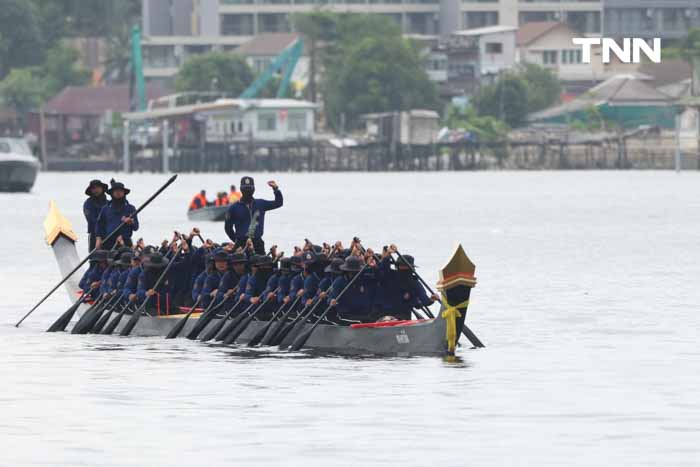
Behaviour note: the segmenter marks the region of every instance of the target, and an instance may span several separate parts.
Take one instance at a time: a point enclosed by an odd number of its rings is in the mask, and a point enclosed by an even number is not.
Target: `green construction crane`
[[[249,99],[256,98],[272,77],[284,67],[282,80],[277,91],[277,98],[284,98],[287,94],[291,79],[292,74],[299,59],[303,51],[303,42],[301,38],[298,38],[277,56],[263,72],[239,97],[243,99]]]
[[[141,37],[139,25],[134,25],[132,29],[131,40],[132,49],[131,54],[131,75],[130,98],[134,87],[135,87],[138,108],[134,110],[142,111],[146,110],[146,100],[145,85],[143,73],[141,46]]]

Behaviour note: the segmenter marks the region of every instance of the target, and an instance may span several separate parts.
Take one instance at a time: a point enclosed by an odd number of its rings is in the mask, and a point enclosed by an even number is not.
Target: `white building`
[[[586,33],[600,32],[601,12],[601,0],[391,0],[142,0],[142,21],[144,57],[144,73],[147,78],[170,78],[190,55],[214,50],[233,50],[260,34],[271,33],[289,33],[292,29],[290,14],[297,12],[310,12],[321,6],[327,11],[381,14],[393,19],[401,26],[405,34],[446,37],[454,31],[499,25],[516,26],[534,21],[565,21],[576,29]]]

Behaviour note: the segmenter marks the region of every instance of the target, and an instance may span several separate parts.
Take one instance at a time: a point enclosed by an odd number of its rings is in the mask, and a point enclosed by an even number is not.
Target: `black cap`
[[[290,272],[292,263],[291,259],[287,257],[283,258],[279,261],[279,270],[282,272]]]
[[[356,256],[350,256],[345,259],[344,263],[340,267],[340,271],[351,272],[358,272],[362,269],[364,265],[362,259]]]
[[[245,189],[246,188],[254,188],[255,186],[253,177],[245,176],[241,178],[240,185],[241,190]]]
[[[220,248],[216,250],[215,250],[212,256],[214,262],[215,261],[224,261],[228,262],[230,258],[229,254],[224,250],[224,249]]]
[[[304,265],[311,265],[316,263],[317,259],[317,255],[312,251],[308,251],[303,254],[302,259]]]
[[[142,264],[145,269],[163,269],[168,265],[169,261],[164,256],[159,253],[152,253],[148,258],[144,260]]]
[[[245,264],[249,261],[245,254],[241,253],[234,253],[231,257],[231,263],[234,264]]]
[[[123,190],[126,196],[130,193],[130,189],[126,188],[124,184],[121,182],[117,182],[113,179],[110,182],[111,187],[107,190],[107,194],[111,196],[114,190],[119,189]]]
[[[405,265],[409,265],[412,269],[418,267],[414,265],[414,257],[410,255],[401,255],[397,261],[396,262],[397,266]]]
[[[109,257],[110,252],[106,250],[95,250],[90,257],[90,262],[97,262],[106,261],[110,258]]]
[[[108,185],[105,183],[98,179],[93,179],[95,180],[91,180],[88,186],[85,191],[86,196],[91,196],[91,190],[92,188],[100,185],[105,193],[108,189]]]
[[[339,268],[344,264],[344,260],[339,258],[333,258],[330,263],[324,270],[324,272],[338,274],[342,272],[343,271]]]
[[[273,265],[273,262],[271,257],[267,255],[255,255],[252,260],[252,264],[257,267],[270,267],[270,269]]]

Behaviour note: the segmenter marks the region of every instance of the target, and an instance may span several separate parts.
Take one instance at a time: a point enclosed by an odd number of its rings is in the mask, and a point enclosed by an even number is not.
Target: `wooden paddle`
[[[251,313],[247,318],[242,321],[240,325],[229,334],[224,341],[223,340],[224,345],[229,345],[235,342],[235,341],[245,330],[248,326],[253,320],[256,314],[260,312],[269,300],[269,294],[259,305],[255,311]],[[276,288],[272,293],[276,293],[280,288]]]
[[[216,338],[226,324],[227,321],[233,313],[243,301],[239,301],[230,308],[222,318],[211,327],[200,340],[202,342],[206,342],[212,339]]]
[[[203,297],[200,293],[200,295],[193,305],[190,308],[187,314],[176,323],[176,324],[166,336],[165,339],[172,339],[177,337],[184,327],[187,321],[196,308],[202,299]],[[213,299],[210,306],[214,303]],[[208,306],[207,310],[210,308]]]
[[[282,304],[273,314],[269,321],[259,330],[247,345],[248,347],[252,347],[260,343],[267,334],[268,331],[277,318],[282,312],[285,308],[287,304]],[[297,300],[301,298],[302,297],[297,297]],[[287,303],[296,303],[296,301],[292,302]]]
[[[139,321],[142,313],[144,313],[150,299],[156,294],[149,296],[148,295],[140,307],[134,312],[129,320],[120,333],[121,336],[128,336]],[[165,279],[170,269],[174,264],[176,259],[179,255],[184,245],[181,243],[177,250],[151,289],[156,290]]]
[[[105,299],[102,304],[98,307],[85,313],[72,329],[71,334],[86,334],[95,324],[102,314],[105,309],[113,304],[116,297],[116,295],[112,295]]]
[[[215,336],[214,341],[224,341],[228,336],[238,325],[247,315],[247,312],[256,304],[250,304],[244,311],[234,318],[227,323],[219,333]]]
[[[293,312],[294,308],[298,302],[301,298],[301,296],[297,296],[295,300],[288,302],[290,306],[286,312],[280,316],[276,322],[272,325],[261,341],[261,345],[277,345],[273,342],[276,335],[279,331],[285,324],[288,316]],[[279,312],[284,308],[284,304],[280,309]]]
[[[216,316],[219,309],[224,306],[230,297],[226,297],[212,308],[208,307],[207,311],[203,312],[198,319],[196,324],[190,332],[186,336],[186,338],[192,340],[196,339],[199,335],[206,327]],[[212,298],[212,303],[216,302]]]
[[[301,349],[318,325],[326,316],[332,307],[334,305],[329,305],[308,331],[300,333],[293,341],[289,348],[290,351],[297,351]],[[336,302],[346,293],[360,275],[365,271],[368,266],[366,263],[348,283],[340,293],[335,298]]]
[[[79,307],[90,295],[94,288],[90,288],[87,292],[83,293],[76,302],[67,309],[47,330],[47,332],[51,332],[64,331],[67,326],[72,319],[75,313]]]
[[[406,265],[411,269],[413,273],[421,283],[432,295],[436,295],[435,293],[423,278],[418,274],[413,266],[408,262],[405,259],[400,253],[401,252],[396,251],[397,254],[402,263]],[[484,345],[472,331],[468,328],[466,324],[463,324],[462,331],[466,338],[471,342],[474,347],[481,348],[485,347]],[[429,318],[433,319],[435,317],[430,310],[426,307],[423,308]]]
[[[56,285],[28,312],[14,325],[17,327],[32,313],[50,296],[74,274],[77,270],[81,268],[84,263],[88,261],[90,257],[97,249],[96,247],[67,275]],[[178,174],[175,174],[160,188],[136,210],[133,214],[128,217],[130,219],[134,217],[153,201],[158,196],[171,184],[176,180]],[[102,241],[106,243],[114,237],[126,223],[125,220]]]
[[[280,350],[286,349],[288,345],[284,345],[284,340],[288,337],[292,340],[300,333],[309,317],[311,317],[316,308],[324,301],[319,298],[311,305],[306,305],[294,321],[284,328],[275,339],[276,344],[277,343]]]
[[[108,321],[113,312],[116,307],[110,307],[100,318],[89,332],[87,333],[100,334],[102,330]],[[122,305],[121,310],[129,306],[128,301]]]

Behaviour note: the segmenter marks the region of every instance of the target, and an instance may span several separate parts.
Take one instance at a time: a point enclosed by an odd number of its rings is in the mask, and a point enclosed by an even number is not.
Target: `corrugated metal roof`
[[[106,111],[123,112],[129,111],[129,84],[122,85],[100,86],[69,86],[65,88],[58,94],[49,100],[44,107],[45,112],[69,115],[103,115]],[[166,95],[167,91],[163,85],[156,83],[149,83],[146,87],[146,99],[154,99]]]
[[[565,23],[554,21],[545,21],[541,22],[531,22],[523,24],[518,30],[516,36],[516,42],[518,46],[528,45],[537,39],[556,28],[562,26],[569,28]]]
[[[454,32],[453,35],[462,36],[480,36],[485,35],[515,31],[519,28],[508,26],[504,26],[498,25],[496,26],[491,26],[479,28],[457,31]]]
[[[162,118],[192,114],[202,114],[224,112],[230,110],[237,109],[246,110],[258,108],[269,109],[313,109],[317,107],[313,102],[291,99],[220,99],[214,102],[205,103],[174,107],[141,112],[124,113],[123,118],[133,121]]]

